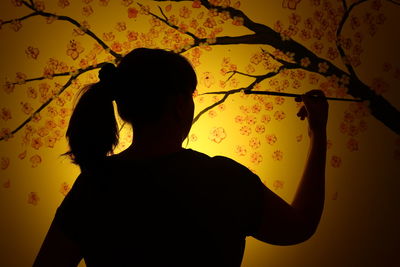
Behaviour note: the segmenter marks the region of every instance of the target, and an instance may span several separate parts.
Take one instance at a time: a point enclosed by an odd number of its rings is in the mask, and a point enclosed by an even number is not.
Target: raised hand
[[[309,127],[309,134],[317,132],[325,131],[327,123],[328,115],[328,103],[323,92],[320,90],[311,90],[301,96],[296,98],[295,101],[299,102],[303,102],[304,104],[300,109],[297,115],[303,121],[307,116]]]

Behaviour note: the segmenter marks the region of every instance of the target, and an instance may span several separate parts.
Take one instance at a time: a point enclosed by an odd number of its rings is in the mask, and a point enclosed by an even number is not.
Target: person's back
[[[66,135],[70,149],[67,153],[80,168],[82,172],[61,204],[57,212],[33,266],[76,266],[83,258],[89,267],[105,266],[202,266],[235,267],[240,266],[245,246],[245,238],[250,235],[264,242],[279,245],[290,245],[302,242],[311,237],[317,228],[323,210],[326,151],[326,128],[328,109],[327,101],[321,91],[313,90],[301,96],[304,105],[298,114],[301,119],[307,117],[309,124],[310,149],[304,172],[293,202],[289,204],[263,185],[258,177],[241,164],[221,156],[211,158],[198,152],[182,148],[182,142],[187,138],[193,121],[194,107],[193,94],[197,85],[197,79],[194,69],[183,56],[162,50],[139,48],[128,53],[117,66],[106,63],[99,72],[100,81],[83,89],[79,100],[71,117]],[[121,118],[133,127],[133,142],[127,149],[116,155],[111,155],[118,141],[119,133],[114,111],[114,100]]]
[[[111,157],[94,171],[81,174],[71,192],[57,212],[56,218],[67,232],[82,244],[85,260],[88,266],[122,266],[128,262],[140,266],[240,266],[244,250],[246,236],[253,234],[259,228],[262,200],[262,185],[260,180],[243,166],[227,158],[221,157],[212,158],[192,150],[184,150],[170,155],[140,160],[123,159],[117,156]]]

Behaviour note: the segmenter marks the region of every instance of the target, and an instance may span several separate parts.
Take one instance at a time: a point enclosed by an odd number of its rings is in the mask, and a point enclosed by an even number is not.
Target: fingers
[[[309,96],[311,97],[312,96],[320,98],[325,98],[325,95],[323,91],[316,89],[312,89],[314,90],[311,90],[302,95],[295,97],[295,101],[298,102],[302,102],[303,100],[303,98],[305,98]]]
[[[308,114],[306,109],[305,106],[302,106],[297,114],[298,117],[302,120],[304,120],[307,116]]]
[[[322,90],[318,90],[314,89],[316,90],[311,90],[302,95],[302,99],[305,104],[309,103],[309,101],[316,100],[324,100],[326,101],[325,95]]]
[[[312,95],[321,96],[325,96],[324,92],[322,90],[314,89],[312,90],[311,90],[305,93],[305,95]]]

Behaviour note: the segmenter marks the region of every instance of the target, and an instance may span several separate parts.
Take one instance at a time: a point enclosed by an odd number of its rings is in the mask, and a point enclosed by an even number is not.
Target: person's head
[[[110,64],[105,64],[99,72],[100,82],[89,85],[82,89],[81,95],[70,120],[66,135],[68,139],[70,150],[67,154],[71,155],[75,163],[83,167],[91,164],[108,155],[118,143],[118,129],[113,106],[113,100],[115,100],[121,118],[132,125],[134,131],[140,132],[144,128],[162,123],[174,116],[177,122],[175,126],[179,128],[177,132],[182,136],[176,136],[183,140],[189,132],[193,117],[193,104],[192,95],[197,85],[197,80],[195,72],[188,60],[179,54],[159,49],[138,48],[125,55],[117,66]]]

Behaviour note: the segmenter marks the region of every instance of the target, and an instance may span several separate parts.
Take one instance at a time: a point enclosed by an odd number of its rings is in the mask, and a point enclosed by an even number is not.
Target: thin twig
[[[4,21],[0,24],[3,25],[11,23],[15,21],[22,21],[29,18],[34,16],[38,16],[39,14],[38,12],[35,12],[31,13],[22,17],[18,18],[5,21]]]
[[[353,67],[352,66],[348,60],[343,48],[340,42],[341,40],[341,36],[344,25],[348,18],[353,8],[368,0],[361,0],[359,1],[354,3],[350,5],[350,7],[345,9],[345,12],[339,24],[336,34],[336,42],[337,48],[342,59],[346,67],[349,72],[353,77],[358,79]],[[345,5],[345,0],[344,3]]]
[[[100,68],[105,64],[108,62],[104,62],[99,64],[95,67],[94,66],[84,69],[78,70],[78,71],[75,75],[71,75],[69,79],[54,96],[50,98],[45,102],[37,109],[33,112],[31,116],[29,117],[16,128],[12,131],[11,130],[11,135],[15,134],[20,130],[27,124],[38,114],[46,107],[57,97],[63,93],[65,89],[69,87],[75,79],[76,79],[81,75],[90,70]],[[8,138],[8,136],[4,137],[0,137],[0,141],[4,140]]]
[[[31,9],[35,11],[36,14],[45,17],[50,17],[58,19],[56,20],[66,21],[72,24],[80,29],[95,40],[107,51],[118,60],[122,59],[122,55],[114,51],[102,40],[94,33],[89,29],[84,29],[83,25],[79,23],[79,22],[72,18],[67,16],[57,15],[56,14],[42,11],[36,10],[34,6],[31,5],[25,1],[22,1],[23,4]]]
[[[195,40],[201,40],[196,35],[192,33],[187,31],[183,32],[178,26],[171,23],[170,23],[168,19],[162,11],[163,10],[159,7],[164,18],[162,18],[159,16],[151,12],[149,12],[150,15],[165,23],[165,24],[178,31],[182,32],[187,35],[191,37]],[[143,5],[137,2],[137,4],[141,7],[143,7]]]

